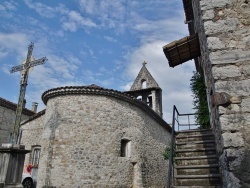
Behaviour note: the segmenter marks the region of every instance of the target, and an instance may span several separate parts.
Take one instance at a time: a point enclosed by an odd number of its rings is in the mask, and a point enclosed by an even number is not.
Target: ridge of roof
[[[139,72],[132,85],[130,89],[130,91],[140,90],[150,88],[160,88],[158,84],[155,80],[154,78],[149,71],[146,66],[147,63],[144,60],[142,67]],[[142,82],[145,81],[146,81],[146,88],[142,88]]]
[[[111,89],[107,89],[94,85],[95,86],[92,85],[88,86],[69,86],[61,87],[50,89],[46,91],[42,94],[42,99],[45,105],[46,105],[49,99],[59,96],[72,95],[84,95],[82,94],[89,95],[101,95],[113,97],[133,104],[137,106],[148,113],[154,119],[158,122],[169,131],[171,132],[172,129],[170,125],[161,118],[163,117],[160,116],[151,108],[144,102],[141,101],[137,99],[133,96],[127,93]]]
[[[0,106],[2,106],[6,108],[10,109],[14,111],[16,111],[17,105],[17,104],[12,102],[0,97]],[[33,112],[33,111],[26,108],[23,109],[23,114],[29,116],[31,116],[35,114],[35,112]]]
[[[21,121],[21,125],[23,125],[30,121],[31,121],[45,114],[46,110],[46,109],[43,110],[37,113],[32,116],[31,116],[26,120],[22,122]]]

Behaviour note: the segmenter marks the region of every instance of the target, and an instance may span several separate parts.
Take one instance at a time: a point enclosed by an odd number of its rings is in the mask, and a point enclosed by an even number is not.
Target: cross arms
[[[31,67],[38,66],[36,65],[44,64],[47,59],[48,58],[45,57],[41,58],[37,60],[31,61],[30,63],[26,64],[26,63],[21,65],[15,66],[11,68],[10,73],[15,73],[13,72],[21,71],[25,69],[27,69]]]

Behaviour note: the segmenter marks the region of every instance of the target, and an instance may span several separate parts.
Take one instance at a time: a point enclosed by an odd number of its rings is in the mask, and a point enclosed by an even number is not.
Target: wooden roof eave
[[[174,67],[187,61],[197,57],[201,54],[200,53],[199,39],[197,34],[192,35],[187,37],[185,37],[177,41],[174,41],[164,46],[163,49],[165,55],[169,62],[169,66],[172,67]]]

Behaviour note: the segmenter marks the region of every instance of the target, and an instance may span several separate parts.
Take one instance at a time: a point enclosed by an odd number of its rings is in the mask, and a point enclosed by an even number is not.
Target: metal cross
[[[31,61],[32,54],[34,45],[34,43],[32,43],[28,46],[28,50],[27,57],[24,64],[12,67],[10,71],[10,73],[13,73],[18,71],[22,71],[22,73],[20,85],[20,89],[19,98],[16,110],[16,115],[15,122],[12,134],[12,143],[15,144],[19,144],[20,140],[19,136],[21,119],[23,107],[24,107],[25,95],[27,85],[28,77],[28,73],[30,68],[41,64],[44,64],[47,59],[46,57],[41,58],[37,60]]]

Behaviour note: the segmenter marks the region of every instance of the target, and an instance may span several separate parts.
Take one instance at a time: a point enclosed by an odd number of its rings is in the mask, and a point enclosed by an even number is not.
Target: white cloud
[[[77,78],[76,74],[79,68],[80,67],[78,67],[81,62],[77,57],[75,57],[71,54],[70,54],[65,57],[61,57],[51,54],[47,56],[49,61],[45,64],[34,68],[29,77],[29,91],[26,96],[27,100],[32,102],[35,101],[40,103],[39,106],[38,110],[42,110],[45,104],[41,103],[41,94],[47,90],[53,88],[65,86],[82,85],[84,85],[84,81],[79,78]]]
[[[96,27],[97,25],[91,20],[87,18],[85,18],[78,12],[74,10],[70,10],[63,5],[61,4],[55,7],[51,7],[46,5],[39,2],[34,2],[31,0],[24,0],[24,1],[29,8],[34,10],[35,11],[41,16],[47,18],[57,18],[58,16],[61,17],[60,20],[62,23],[62,28],[66,30],[67,31],[75,32],[76,31],[80,28],[90,27]]]
[[[52,18],[56,16],[56,13],[54,8],[47,6],[39,2],[35,2],[31,0],[24,0],[24,1],[29,8],[33,9],[41,16],[49,18]]]
[[[70,11],[68,17],[69,15],[69,20],[73,22],[77,23],[81,26],[96,27],[96,24],[92,21],[89,19],[87,19],[81,16],[80,13],[79,13],[75,11]]]
[[[63,25],[62,25],[65,30],[68,30],[74,32],[78,30],[78,28],[88,28],[97,27],[97,26],[91,19],[85,18],[78,12],[74,11],[66,11],[65,10],[64,15],[67,18],[62,20]]]
[[[8,54],[8,53],[5,48],[1,47],[0,48],[0,59],[7,56]]]
[[[80,0],[79,3],[80,6],[82,10],[89,14],[94,14],[96,11],[96,1],[92,0],[93,1],[85,0]]]
[[[117,42],[117,40],[112,37],[108,36],[106,36],[102,37],[108,41],[113,42]]]
[[[72,32],[78,31],[77,30],[78,28],[75,22],[64,22],[62,26],[63,26],[63,30],[64,28],[67,32],[68,30]]]
[[[57,76],[63,80],[65,81],[64,79],[70,80],[74,79],[75,73],[77,72],[74,72],[78,69],[78,65],[75,64],[75,61],[70,61],[72,62],[67,61],[65,57],[60,57],[52,54],[47,56],[49,60],[48,62],[48,66],[53,70],[54,77]],[[72,60],[72,57],[71,58]]]
[[[10,18],[14,16],[14,11],[18,10],[17,9],[17,5],[18,6],[17,2],[11,0],[9,1],[5,1],[0,3],[0,14],[3,18],[4,17]]]
[[[130,32],[134,30],[137,32],[158,32],[161,36],[164,34],[166,35],[168,33],[161,31],[169,31],[182,32],[182,30],[178,29],[181,22],[183,23],[183,10],[173,9],[173,5],[180,4],[176,2],[179,0],[165,1],[129,1],[121,0],[117,1],[109,0],[90,0],[92,1],[84,0],[79,0],[79,5],[81,10],[83,14],[86,14],[96,20],[96,19],[100,22],[100,26],[105,29],[114,29],[117,35],[123,33],[126,31]],[[159,25],[161,26],[165,25],[165,27],[158,27]],[[157,14],[154,12],[157,11]],[[162,12],[161,14],[158,12]],[[164,23],[160,22],[166,22]]]
[[[16,5],[17,6],[16,2],[12,1],[5,1],[4,3],[3,1],[3,6],[5,6],[5,9],[10,10],[16,10],[17,9]]]
[[[79,0],[79,4],[82,12],[87,14],[91,17],[97,19],[100,24],[101,27],[106,29],[108,28],[115,29],[115,31],[119,31],[120,32],[124,31],[126,20],[130,18],[126,18],[126,16],[128,11],[130,10],[126,9],[127,4],[122,0],[121,1],[105,0],[94,0],[90,1],[84,0]]]
[[[69,60],[68,61],[75,65],[80,65],[82,63],[81,60],[80,60],[76,57],[71,54],[70,54],[65,57]]]
[[[20,61],[26,56],[27,52],[27,44],[29,44],[29,40],[27,35],[22,33],[12,33],[8,34],[4,33],[0,33],[0,45],[1,47],[0,52],[2,55],[0,58],[3,57],[4,57],[12,53],[18,54],[17,55],[18,60],[20,57]]]

